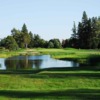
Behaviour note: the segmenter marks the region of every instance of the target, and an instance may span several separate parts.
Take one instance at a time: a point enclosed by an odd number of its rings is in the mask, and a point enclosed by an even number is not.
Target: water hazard
[[[38,56],[18,56],[7,58],[0,58],[0,69],[3,70],[19,70],[26,69],[24,70],[29,69],[40,69],[47,68],[62,67],[78,67],[79,65],[79,64],[73,61],[66,61],[54,59],[49,56],[51,55],[40,55]]]

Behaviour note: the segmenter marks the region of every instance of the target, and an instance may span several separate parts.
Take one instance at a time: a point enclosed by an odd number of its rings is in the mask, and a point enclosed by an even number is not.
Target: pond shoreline
[[[39,48],[35,48],[33,49],[20,49],[16,51],[10,51],[4,50],[6,51],[0,51],[1,52],[0,55],[1,58],[6,58],[14,56],[25,55],[31,56],[32,54],[32,56],[39,55],[50,55],[52,58],[60,60],[69,60],[77,62],[81,64],[87,63],[87,59],[89,61],[93,61],[90,59],[100,59],[100,54],[99,50],[91,50],[77,49],[70,48],[60,49],[51,49]]]

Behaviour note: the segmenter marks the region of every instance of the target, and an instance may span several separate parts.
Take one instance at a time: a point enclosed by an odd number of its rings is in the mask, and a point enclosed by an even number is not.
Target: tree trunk
[[[25,47],[27,50],[27,46],[28,46],[26,42]]]

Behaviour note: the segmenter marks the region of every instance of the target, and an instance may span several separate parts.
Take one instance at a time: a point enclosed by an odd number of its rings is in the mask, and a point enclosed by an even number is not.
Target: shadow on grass
[[[51,73],[53,74],[48,73],[46,74],[42,74],[45,75],[46,75],[52,78],[61,78],[74,77],[83,77],[92,78],[96,78],[100,79],[100,73]]]
[[[42,70],[0,70],[0,74],[35,74],[41,71]]]
[[[13,98],[46,98],[46,100],[50,99],[50,98],[54,100],[55,97],[56,99],[59,98],[66,98],[64,99],[70,98],[74,98],[74,100],[76,99],[85,100],[92,100],[97,99],[95,100],[100,100],[100,90],[98,89],[81,89],[83,90],[79,89],[72,89],[68,90],[62,91],[57,91],[43,92],[42,91],[40,92],[24,91],[19,91],[5,90],[0,90],[0,96],[8,97]]]
[[[93,67],[95,66],[91,67],[87,66],[89,67],[64,67],[58,68],[60,67],[56,68],[55,67],[51,68],[47,68],[38,70],[0,70],[0,74],[34,74],[44,71],[53,71],[51,72],[56,71],[62,71],[60,72],[67,71],[75,71],[73,72],[78,71],[100,71],[100,67]]]
[[[61,72],[63,73],[45,73],[39,74],[33,75],[35,74],[26,75],[22,75],[22,77],[29,78],[39,78],[43,79],[52,78],[63,78],[76,77],[80,77],[91,78],[100,79],[100,73],[65,73]]]
[[[88,62],[91,67],[92,66],[96,66],[100,67],[100,55],[91,55],[90,57],[89,55]]]
[[[46,68],[40,71],[100,71],[100,67],[94,66],[96,67],[92,66],[93,67],[89,66],[88,67],[86,66],[87,67],[83,66],[81,67],[67,67],[55,68],[56,67],[52,68]]]

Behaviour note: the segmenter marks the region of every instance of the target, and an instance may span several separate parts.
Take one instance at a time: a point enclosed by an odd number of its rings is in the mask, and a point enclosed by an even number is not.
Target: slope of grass
[[[40,49],[42,48],[36,50],[42,54],[48,54],[52,56],[54,58],[62,58],[75,59],[82,59],[87,58],[91,56],[98,55],[100,55],[100,54],[99,50],[89,50],[75,49],[68,48],[64,49]]]
[[[59,91],[53,91],[45,92],[41,91],[43,92],[38,91],[34,92],[30,91],[11,91],[9,90],[5,91],[1,90],[0,93],[2,96],[0,99],[3,100],[99,100],[100,98],[100,90],[98,89],[82,89],[84,90],[80,89],[67,89],[69,90]]]
[[[38,55],[40,53],[38,52],[34,49],[20,49],[16,51],[2,50],[0,50],[0,58],[5,58],[13,56],[22,55]]]
[[[17,74],[0,74],[0,100],[59,100],[57,99],[63,100],[67,100],[65,99],[72,100],[89,100],[87,99],[94,100],[94,99],[99,100],[100,98],[100,71],[78,70],[76,71],[65,71],[67,70],[61,71],[56,69],[56,71],[50,71],[48,68],[48,70],[37,72],[39,73]]]
[[[36,48],[32,49],[20,49],[16,51],[1,50],[0,51],[0,58],[5,58],[13,56],[22,55],[51,55],[51,57],[59,59],[63,59],[64,61],[64,59],[71,60],[79,61],[81,63],[86,62],[86,59],[88,59],[92,57],[92,58],[98,56],[96,57],[100,57],[100,53],[99,50],[89,50],[75,49],[71,48],[61,49],[51,49],[39,48]]]

